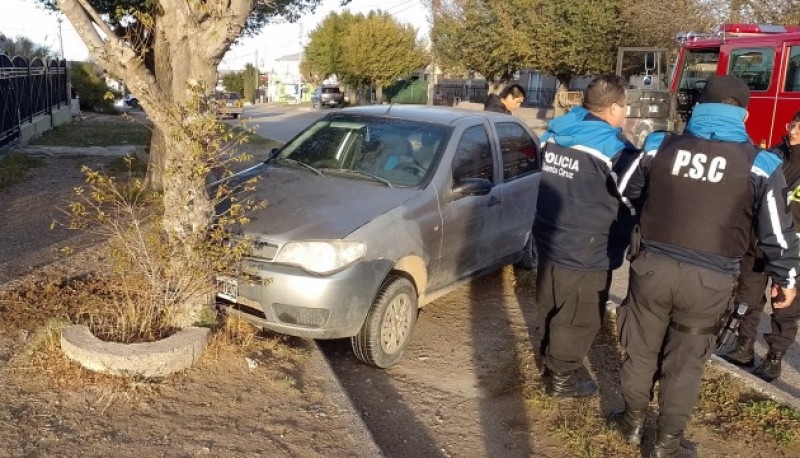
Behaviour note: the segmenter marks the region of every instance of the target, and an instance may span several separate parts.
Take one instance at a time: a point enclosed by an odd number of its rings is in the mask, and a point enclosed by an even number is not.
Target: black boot
[[[651,451],[650,458],[695,458],[697,454],[695,449],[687,444],[682,443],[682,432],[667,434],[659,432],[657,435],[653,450]]]
[[[753,372],[753,374],[770,383],[780,377],[781,373],[781,361],[784,355],[784,351],[770,349],[762,362]]]
[[[752,366],[754,363],[754,339],[740,336],[737,340],[736,347],[730,352],[722,356],[722,358],[731,363],[740,366]]]
[[[552,397],[569,398],[580,398],[594,395],[597,391],[597,385],[592,381],[580,381],[576,376],[574,371],[565,373],[559,373],[546,369],[544,374],[545,380],[545,390],[548,395]]]
[[[641,442],[646,412],[646,408],[635,410],[626,409],[625,411],[615,412],[610,415],[607,420],[607,427],[621,434],[626,442],[633,445],[639,445]]]

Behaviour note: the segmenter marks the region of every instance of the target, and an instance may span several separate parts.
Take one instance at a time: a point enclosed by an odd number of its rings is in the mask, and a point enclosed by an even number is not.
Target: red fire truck
[[[747,130],[754,143],[769,146],[778,143],[785,132],[785,125],[800,108],[800,26],[784,26],[745,24],[724,24],[714,35],[679,34],[680,48],[667,83],[666,64],[668,53],[666,49],[621,48],[618,55],[617,72],[629,80],[629,119],[625,127],[626,134],[639,145],[650,131],[662,129],[676,131],[682,130],[708,78],[713,75],[733,74],[745,80],[751,89],[751,99],[748,107],[749,117],[746,123]]]

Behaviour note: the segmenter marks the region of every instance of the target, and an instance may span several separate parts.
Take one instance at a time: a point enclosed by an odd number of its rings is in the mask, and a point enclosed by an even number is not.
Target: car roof
[[[448,107],[421,105],[403,105],[393,104],[391,105],[370,105],[347,108],[343,109],[338,113],[345,114],[351,114],[373,116],[397,119],[410,120],[443,124],[451,124],[456,123],[464,119],[474,117],[484,117],[507,120],[516,119],[506,114],[500,113]]]

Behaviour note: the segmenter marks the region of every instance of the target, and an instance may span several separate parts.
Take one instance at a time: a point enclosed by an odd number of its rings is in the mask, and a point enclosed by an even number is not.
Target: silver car
[[[387,367],[399,361],[412,335],[419,309],[460,284],[512,262],[531,269],[535,262],[532,234],[540,172],[537,138],[519,118],[502,114],[435,107],[394,105],[351,108],[329,115],[311,125],[270,157],[267,162],[243,174],[261,176],[257,192],[269,205],[253,214],[243,233],[255,241],[246,266],[251,279],[218,278],[218,303],[229,313],[238,314],[258,326],[281,333],[318,339],[350,338],[356,357],[376,367]]]

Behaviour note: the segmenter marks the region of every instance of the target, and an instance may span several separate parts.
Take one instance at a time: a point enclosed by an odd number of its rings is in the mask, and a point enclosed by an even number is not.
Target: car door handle
[[[490,198],[487,205],[489,206],[493,206],[501,203],[501,199],[495,196],[490,196]]]

